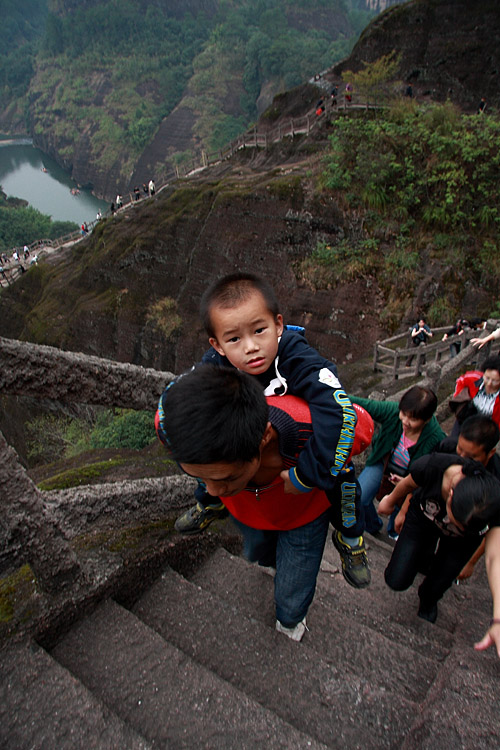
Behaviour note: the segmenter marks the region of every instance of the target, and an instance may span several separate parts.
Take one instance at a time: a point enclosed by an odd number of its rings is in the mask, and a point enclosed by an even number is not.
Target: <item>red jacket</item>
[[[313,521],[329,508],[330,504],[324,492],[315,488],[309,492],[298,495],[284,493],[283,481],[279,474],[269,486],[252,489],[246,489],[236,495],[223,498],[224,505],[235,518],[251,528],[273,530],[286,530],[297,528]],[[292,395],[266,397],[270,408],[269,419],[278,432],[280,453],[283,457],[285,469],[295,465],[301,450],[312,433],[312,428],[309,408],[303,400]]]
[[[456,396],[467,387],[472,400],[477,393],[482,383],[483,372],[476,370],[474,371],[468,371],[459,377],[456,382],[455,392],[452,397]],[[494,406],[492,417],[493,421],[500,427],[500,396],[497,396]]]

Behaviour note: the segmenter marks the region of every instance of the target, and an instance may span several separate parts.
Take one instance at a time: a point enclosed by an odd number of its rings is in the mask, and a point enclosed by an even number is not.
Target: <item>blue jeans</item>
[[[285,531],[278,531],[254,529],[233,518],[232,520],[242,533],[244,538],[244,555],[251,562],[257,562],[261,565],[276,567],[275,586],[274,594],[277,619],[286,627],[293,627],[305,617],[314,596],[316,583],[328,530],[330,510],[327,510],[315,520],[303,526]]]
[[[371,534],[376,533],[382,528],[383,523],[374,507],[373,502],[380,487],[382,481],[384,468],[384,462],[380,461],[373,465],[365,467],[359,475],[358,480],[361,490],[361,503],[364,513],[366,531]]]
[[[384,471],[384,461],[381,461],[371,466],[366,466],[358,477],[358,481],[361,488],[361,504],[364,512],[365,528],[367,532],[373,534],[379,532],[383,526],[383,522],[375,508],[373,502],[380,488]],[[394,521],[399,512],[399,508],[396,508],[389,518],[387,529],[388,533],[394,532]]]

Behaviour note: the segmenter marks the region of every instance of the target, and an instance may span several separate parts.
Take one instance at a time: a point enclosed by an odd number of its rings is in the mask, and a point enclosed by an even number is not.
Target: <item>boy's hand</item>
[[[303,494],[300,490],[296,488],[294,484],[291,481],[289,477],[289,470],[283,470],[280,475],[284,482],[284,492],[288,494],[294,494],[298,495]]]

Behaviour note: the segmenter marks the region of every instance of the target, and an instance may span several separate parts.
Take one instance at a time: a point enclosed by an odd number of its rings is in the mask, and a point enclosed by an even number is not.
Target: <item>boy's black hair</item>
[[[482,371],[484,372],[488,369],[497,370],[500,374],[500,356],[492,356],[487,358],[484,362],[481,367]]]
[[[437,407],[437,398],[434,392],[430,389],[416,385],[409,389],[402,397],[399,403],[399,410],[404,412],[417,419],[421,419],[428,421],[433,415]]]
[[[467,460],[461,468],[465,478],[455,486],[451,503],[452,514],[465,528],[468,532],[477,533],[484,531],[490,521],[500,516],[500,482],[477,461]]]
[[[201,365],[181,377],[167,388],[161,397],[159,410],[161,430],[157,432],[177,462],[189,464],[208,464],[220,462],[245,462],[254,459],[259,453],[260,443],[268,423],[268,406],[260,384],[252,377],[235,369],[218,367],[211,365]]]
[[[203,294],[200,304],[200,316],[205,329],[209,337],[215,337],[211,319],[211,308],[216,305],[225,308],[232,308],[248,298],[253,292],[257,291],[261,293],[271,314],[275,319],[279,312],[279,304],[272,286],[264,279],[250,272],[237,272],[225,276],[212,283]]]
[[[496,446],[500,438],[500,431],[496,423],[489,417],[482,415],[473,415],[465,420],[461,426],[460,430],[460,434],[464,439],[474,443],[484,449],[486,453],[490,453]]]

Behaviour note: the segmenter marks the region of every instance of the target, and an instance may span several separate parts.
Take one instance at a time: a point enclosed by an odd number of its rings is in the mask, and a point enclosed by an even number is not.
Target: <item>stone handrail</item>
[[[65,514],[74,513],[81,521],[100,514],[105,506],[111,507],[122,524],[132,517],[143,517],[149,505],[141,499],[146,495],[156,501],[170,493],[169,507],[180,507],[179,497],[186,495],[186,480],[182,477],[145,480],[141,482],[122,482],[119,488],[109,485],[56,492],[42,493],[31,480],[15,452],[0,433],[0,493],[2,508],[2,519],[0,525],[0,575],[9,572],[25,563],[30,565],[41,588],[53,593],[66,583],[73,583],[85,575],[68,541],[71,534],[61,528]],[[174,376],[169,373],[29,343],[0,338],[0,394],[31,396],[40,400],[47,399],[155,411],[159,396]],[[140,487],[149,480],[147,491]],[[60,513],[61,503],[66,513]]]

